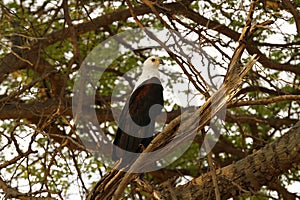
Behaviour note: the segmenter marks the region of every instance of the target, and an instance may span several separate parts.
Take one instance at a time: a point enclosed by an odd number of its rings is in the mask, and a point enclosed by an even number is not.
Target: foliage
[[[8,0],[1,3],[0,38],[0,185],[1,190],[0,197],[7,198],[51,197],[58,199],[83,199],[91,189],[111,168],[110,164],[86,149],[82,149],[80,138],[74,130],[75,118],[72,113],[73,86],[78,77],[78,72],[84,59],[105,40],[125,31],[140,28],[129,11],[128,1],[57,1],[53,0],[37,1],[33,0],[15,1]],[[273,19],[272,25],[262,26],[246,41],[246,49],[241,60],[245,63],[251,54],[257,54],[261,57],[246,78],[241,90],[228,105],[226,119],[221,128],[222,137],[212,151],[215,166],[220,168],[236,162],[282,136],[299,120],[300,82],[300,22],[295,13],[300,17],[300,1],[258,1],[252,21],[255,25]],[[137,17],[145,27],[166,28],[174,30],[190,39],[190,43],[201,46],[211,59],[213,65],[220,73],[215,76],[223,79],[237,43],[238,37],[243,30],[251,1],[232,1],[214,0],[210,1],[157,1],[155,7],[158,15],[141,1],[132,1]],[[195,69],[187,65],[181,66],[161,47],[137,50],[118,56],[109,66],[101,66],[106,60],[97,61],[98,67],[106,70],[98,81],[95,106],[99,115],[99,123],[108,137],[112,140],[117,126],[111,112],[112,108],[119,110],[124,104],[140,71],[139,65],[150,55],[154,53],[164,58],[165,62],[162,72],[167,78],[173,72],[173,78],[165,81],[165,106],[168,114],[167,124],[179,115],[178,111],[201,106],[206,97],[205,89],[211,93],[213,89],[205,86],[205,82],[200,77],[205,69],[200,62],[193,62]],[[199,158],[201,142],[200,132],[186,153],[166,168],[165,181],[159,176],[150,173],[140,177],[157,191],[162,187],[162,182],[169,182],[174,187],[209,171],[210,167],[206,158]],[[277,191],[278,198],[285,198],[293,184],[299,184],[299,163],[295,163],[294,168],[282,173],[277,182],[269,185],[254,193],[244,193],[238,198],[269,199]],[[152,195],[143,185],[133,183],[126,188],[124,196],[130,199],[143,199]],[[182,105],[170,93],[187,82],[190,87],[179,91],[190,96],[189,103]],[[108,49],[106,53],[108,57],[117,53]],[[112,96],[121,101],[110,102]],[[163,129],[166,125],[160,122],[159,129]],[[119,94],[112,94],[117,86]],[[293,7],[288,7],[284,2],[290,2]],[[14,192],[7,190],[7,186],[12,188]],[[176,4],[178,9],[171,7]],[[140,40],[138,34],[135,39]]]

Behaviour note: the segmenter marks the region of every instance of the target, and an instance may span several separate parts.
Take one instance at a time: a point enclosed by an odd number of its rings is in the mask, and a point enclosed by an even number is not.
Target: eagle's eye
[[[157,59],[153,58],[151,60],[152,62],[156,62],[154,61]]]

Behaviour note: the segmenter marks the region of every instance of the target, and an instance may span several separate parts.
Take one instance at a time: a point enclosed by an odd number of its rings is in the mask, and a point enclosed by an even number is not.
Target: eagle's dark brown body
[[[121,158],[125,161],[129,162],[135,159],[137,155],[131,153],[131,152],[136,153],[140,151],[142,146],[145,147],[150,143],[154,135],[155,119],[161,112],[163,105],[163,88],[160,81],[157,77],[152,77],[141,84],[135,89],[124,107],[120,116],[119,125],[114,142],[113,153],[113,160],[117,160]]]

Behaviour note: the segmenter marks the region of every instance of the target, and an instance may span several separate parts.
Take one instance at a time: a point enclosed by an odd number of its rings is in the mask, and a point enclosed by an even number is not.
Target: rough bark
[[[296,168],[300,163],[300,121],[286,133],[278,139],[259,150],[239,161],[216,171],[219,189],[222,199],[226,199],[237,196],[242,193],[246,193],[253,194],[263,186],[268,184],[268,183],[277,179],[277,177],[288,171],[289,169]],[[194,179],[190,182],[184,185],[174,188],[172,192],[176,195],[177,199],[215,199],[214,194],[214,188],[213,186],[211,172],[209,172]],[[165,199],[170,199],[170,194],[167,190],[165,194]],[[293,199],[297,199],[295,195]]]

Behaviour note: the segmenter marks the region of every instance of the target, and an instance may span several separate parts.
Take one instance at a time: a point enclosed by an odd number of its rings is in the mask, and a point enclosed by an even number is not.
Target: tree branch
[[[278,139],[254,153],[235,163],[217,170],[217,178],[220,185],[227,186],[220,188],[220,191],[222,199],[227,199],[236,196],[242,192],[243,190],[253,192],[258,191],[263,185],[267,185],[269,181],[271,181],[277,176],[281,175],[290,169],[295,168],[300,162],[300,120],[288,132]],[[209,172],[198,177],[186,184],[175,188],[174,191],[178,199],[200,199],[204,197],[209,197],[209,199],[214,199],[214,187],[211,180],[211,173]],[[169,196],[165,196],[165,200],[169,198]]]
[[[221,33],[235,41],[238,41],[240,34],[224,25],[210,20],[188,8],[184,2],[172,3],[163,4],[157,8],[157,12],[164,13],[168,12],[171,15],[180,15],[184,16],[198,24]],[[125,20],[131,16],[130,9],[125,9],[123,10],[118,10],[108,14],[103,15],[94,19],[91,21],[82,23],[74,26],[75,32],[79,35],[107,26],[113,23],[113,22]],[[24,50],[22,58],[29,61],[34,65],[36,64],[37,52],[41,49],[68,38],[72,36],[72,32],[69,27],[51,33],[45,36],[30,48],[30,50]],[[258,61],[266,67],[272,69],[289,71],[300,75],[300,68],[295,65],[287,64],[281,64],[271,60],[259,50],[255,42],[251,40],[246,40],[246,48],[250,54],[257,54],[259,58]],[[3,57],[0,61],[0,81],[7,74],[28,67],[29,64],[19,59],[14,55],[10,53]],[[133,8],[133,10],[136,16],[147,14],[153,12],[147,5],[141,5]]]
[[[256,100],[245,101],[235,102],[230,102],[228,105],[228,107],[236,107],[252,105],[265,105],[278,102],[287,101],[300,101],[300,95],[281,95],[279,96],[268,98]]]
[[[5,199],[8,198],[6,199],[16,198],[22,200],[55,200],[55,198],[47,197],[35,197],[29,194],[19,192],[17,189],[10,187],[0,176],[0,187],[3,191],[5,194]]]
[[[299,38],[300,36],[300,14],[294,6],[290,0],[282,0],[283,5],[293,16],[295,20],[296,24],[297,31],[298,33]]]

